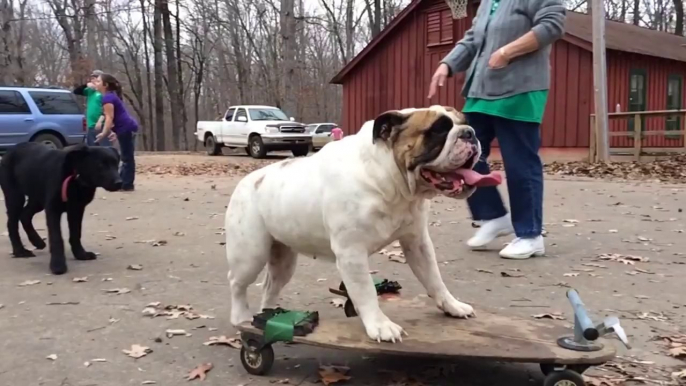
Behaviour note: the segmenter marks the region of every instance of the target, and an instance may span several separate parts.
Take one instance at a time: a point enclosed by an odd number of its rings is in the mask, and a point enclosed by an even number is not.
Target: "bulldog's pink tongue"
[[[502,175],[496,172],[492,172],[486,175],[480,174],[475,171],[471,169],[459,169],[455,172],[461,176],[466,184],[472,186],[477,187],[481,187],[496,186],[502,183]]]

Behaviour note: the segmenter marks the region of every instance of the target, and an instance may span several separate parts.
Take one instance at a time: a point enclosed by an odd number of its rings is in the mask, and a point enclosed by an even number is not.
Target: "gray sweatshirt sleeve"
[[[476,14],[472,21],[471,26],[465,33],[464,36],[448,54],[442,59],[440,63],[445,63],[449,69],[449,77],[453,76],[455,72],[462,72],[468,69],[478,50],[477,43],[474,38],[473,29],[481,13],[481,7],[484,2],[480,2],[480,4]]]
[[[530,2],[529,14],[533,23],[532,31],[536,37],[540,47],[545,47],[562,37],[565,31],[564,25],[566,17],[566,12],[562,0],[536,0]]]

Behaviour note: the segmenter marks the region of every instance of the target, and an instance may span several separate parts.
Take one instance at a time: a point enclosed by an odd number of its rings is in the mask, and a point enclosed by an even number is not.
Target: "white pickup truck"
[[[305,124],[294,122],[293,118],[289,118],[283,111],[276,107],[253,105],[241,105],[237,106],[230,106],[220,121],[198,121],[195,134],[198,140],[203,143],[209,156],[221,154],[221,148],[225,146],[231,148],[245,148],[248,154],[254,158],[264,158],[268,151],[291,150],[294,156],[307,156],[312,144],[312,134],[307,132]]]

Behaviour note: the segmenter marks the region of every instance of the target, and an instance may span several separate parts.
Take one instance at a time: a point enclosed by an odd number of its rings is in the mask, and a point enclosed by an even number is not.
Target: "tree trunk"
[[[295,28],[296,24],[296,20],[294,16],[295,4],[295,0],[282,0],[280,13],[281,43],[281,93],[280,97],[282,110],[289,116],[295,115],[296,111],[294,100],[295,96],[294,93],[295,68],[296,46]]]
[[[148,110],[148,119],[149,125],[143,129],[147,131],[148,143],[144,143],[144,150],[154,150],[155,146],[155,136],[153,106],[152,91],[151,82],[152,74],[150,66],[150,59],[148,47],[149,31],[148,21],[146,17],[147,12],[145,0],[140,0],[142,12],[143,42],[146,73],[146,87]]]
[[[181,130],[183,145],[183,150],[188,150],[189,148],[187,131],[186,127],[187,123],[187,115],[185,105],[185,92],[183,84],[183,75],[181,49],[181,25],[179,17],[180,9],[180,0],[176,0],[176,13],[175,17],[176,25],[176,48],[177,70],[177,74],[179,89],[179,98],[181,110]]]
[[[154,32],[154,39],[153,43],[154,51],[155,99],[155,119],[156,141],[156,151],[164,151],[166,148],[166,142],[164,118],[164,103],[162,91],[164,89],[163,76],[162,38],[162,31],[161,8],[160,3],[164,0],[156,0],[155,5],[153,26]]]
[[[634,25],[638,26],[640,22],[640,0],[634,0],[633,9],[633,25]]]
[[[96,25],[97,21],[95,5],[95,0],[86,0],[85,3],[86,40],[87,44],[86,52],[89,60],[92,66],[99,68],[101,67],[101,62],[97,52],[97,29]]]
[[[685,22],[684,13],[684,4],[682,0],[673,0],[674,5],[676,22],[675,26],[675,30],[674,32],[676,35],[685,36],[684,31],[684,20]]]
[[[164,35],[164,42],[166,55],[167,73],[167,87],[170,99],[171,109],[173,150],[177,150],[180,146],[181,120],[180,112],[183,107],[182,104],[178,79],[177,65],[175,56],[174,41],[168,4],[168,0],[160,0],[160,8],[162,16]]]

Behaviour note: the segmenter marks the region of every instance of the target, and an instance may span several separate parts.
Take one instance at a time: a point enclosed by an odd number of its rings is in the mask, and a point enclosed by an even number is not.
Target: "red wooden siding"
[[[432,100],[426,98],[431,77],[439,62],[453,47],[469,27],[476,7],[470,3],[469,17],[457,20],[453,20],[444,0],[435,0],[419,6],[401,23],[346,75],[343,85],[343,103],[342,126],[348,135],[357,132],[363,123],[388,110],[441,104],[461,109],[465,102],[459,93],[465,80],[463,72],[450,79]],[[592,53],[571,40],[556,41],[551,52],[551,87],[541,130],[543,148],[587,148],[590,143],[590,115],[593,111]],[[619,102],[622,111],[628,111],[629,93],[629,73],[632,68],[646,69],[646,110],[665,110],[667,106],[667,84],[669,75],[682,75],[681,107],[686,109],[686,65],[681,62],[610,50],[607,57],[608,71],[608,106],[611,113]],[[643,139],[643,147],[684,147],[683,136],[648,136]],[[644,130],[664,130],[665,118],[646,118]],[[633,147],[633,138],[612,137],[611,147]],[[628,127],[626,121],[611,119],[610,131],[626,131]],[[686,119],[681,119],[681,131],[686,126]]]
[[[646,110],[667,110],[667,87],[669,75],[679,75],[686,80],[686,65],[680,62],[664,59],[654,58],[635,54],[616,51],[609,51],[608,56],[608,104],[610,112],[615,112],[618,103],[622,112],[628,112],[630,72],[633,69],[645,70],[646,76]],[[683,136],[661,136],[645,136],[642,140],[642,147],[655,147],[660,148],[684,146]],[[665,117],[645,118],[643,130],[657,131],[666,129]],[[634,138],[625,137],[612,137],[610,143],[611,147],[634,147]],[[611,119],[609,127],[610,132],[627,131],[628,126],[627,120]],[[684,97],[686,93],[685,82],[682,82],[681,99],[682,108],[686,108],[686,101]],[[682,119],[680,130],[684,130],[684,119]]]

